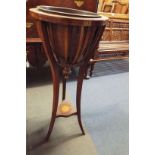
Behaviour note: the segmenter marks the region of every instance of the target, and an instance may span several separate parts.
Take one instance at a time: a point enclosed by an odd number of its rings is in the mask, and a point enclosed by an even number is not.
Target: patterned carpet
[[[93,72],[93,77],[108,75],[121,73],[126,72],[130,71],[129,70],[129,61],[127,60],[114,60],[112,61],[103,61],[95,64],[95,66]]]

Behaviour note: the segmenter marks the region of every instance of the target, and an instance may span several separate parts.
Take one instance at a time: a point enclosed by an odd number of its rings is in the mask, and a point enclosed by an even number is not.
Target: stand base
[[[72,104],[65,100],[61,102],[58,106],[57,111],[55,117],[52,118],[52,123],[53,121],[52,125],[52,129],[53,129],[54,121],[55,123],[56,118],[63,117],[67,118],[68,117],[75,115],[77,115],[78,120],[82,133],[82,135],[85,135],[85,133],[82,126],[81,120],[79,118],[78,112],[76,111]],[[51,131],[49,131],[45,139],[45,141],[48,141],[52,130]]]
[[[46,136],[45,140],[48,140],[52,132],[56,118],[61,117],[69,117],[75,115],[77,116],[77,118],[82,134],[85,135],[85,133],[82,125],[81,116],[81,93],[83,81],[87,68],[88,65],[86,63],[84,66],[80,66],[79,70],[79,74],[77,78],[77,83],[76,100],[76,110],[78,111],[75,111],[71,104],[69,102],[65,101],[66,95],[66,79],[64,78],[62,82],[63,86],[62,97],[62,103],[58,105],[59,97],[59,90],[60,80],[57,66],[53,64],[53,66],[51,66],[52,75],[53,83],[53,107],[52,112],[51,119],[47,135]]]

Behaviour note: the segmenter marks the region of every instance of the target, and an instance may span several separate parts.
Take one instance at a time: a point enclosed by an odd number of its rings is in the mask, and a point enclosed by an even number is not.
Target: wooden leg
[[[78,121],[80,127],[83,135],[85,135],[85,133],[82,125],[81,116],[81,94],[83,81],[87,67],[88,66],[81,66],[79,70],[79,75],[77,83],[77,87],[76,100],[77,113]]]
[[[92,75],[92,71],[93,73],[95,63],[92,63],[90,66],[90,78]]]
[[[55,72],[52,72],[53,82],[53,106],[51,119],[50,124],[47,135],[46,136],[45,140],[48,141],[49,137],[50,137],[51,133],[53,130],[54,125],[56,117],[57,109],[58,105],[59,93],[59,75],[57,71],[53,71]]]
[[[62,85],[63,89],[62,87],[62,100],[64,100],[66,96],[66,79],[64,77],[63,79],[62,83],[63,81]]]

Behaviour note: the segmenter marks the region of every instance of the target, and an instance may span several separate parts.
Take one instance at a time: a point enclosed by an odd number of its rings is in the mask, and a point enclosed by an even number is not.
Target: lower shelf
[[[56,117],[69,117],[73,115],[76,115],[77,113],[75,109],[72,104],[65,100],[63,102],[62,100],[62,104],[61,102],[58,106]]]

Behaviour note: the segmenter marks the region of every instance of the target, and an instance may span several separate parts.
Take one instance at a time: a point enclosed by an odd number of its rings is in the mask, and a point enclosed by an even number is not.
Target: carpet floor
[[[113,61],[112,63],[108,62],[101,65],[97,64],[93,73],[93,78],[84,81],[82,95],[82,117],[83,123],[85,127],[86,132],[86,136],[79,136],[80,132],[76,117],[71,117],[67,119],[57,119],[56,122],[53,133],[49,142],[45,144],[39,145],[38,144],[44,137],[47,131],[49,123],[51,108],[52,87],[50,80],[50,76],[44,73],[39,73],[36,78],[33,73],[33,78],[27,82],[27,151],[27,155],[72,155],[70,154],[79,155],[85,155],[89,154],[94,155],[129,155],[129,124],[128,101],[129,101],[128,94],[128,61]],[[71,101],[75,104],[76,81],[72,79],[67,84],[67,99]],[[111,67],[112,71],[109,71]],[[122,62],[124,65],[121,66]]]
[[[128,94],[128,73],[120,73],[122,74],[117,74],[99,77],[92,78],[84,81],[82,95],[82,116],[85,126],[92,138],[98,151],[99,155],[128,155],[129,151],[128,149],[129,143],[129,124],[128,101],[129,101]],[[76,86],[76,82],[72,81],[73,82],[68,83],[68,91],[71,97],[71,99],[75,104],[75,94],[74,94]]]
[[[27,91],[27,155],[91,155],[97,155],[96,147],[95,146],[88,132],[86,131],[87,134],[84,136],[82,136],[77,122],[77,118],[74,116],[71,117],[66,119],[64,118],[60,118],[56,119],[56,122],[51,136],[49,141],[45,143],[42,142],[44,139],[47,132],[48,127],[49,127],[51,108],[51,103],[52,89],[51,85],[43,85],[45,86],[40,86],[32,88],[28,88]]]

